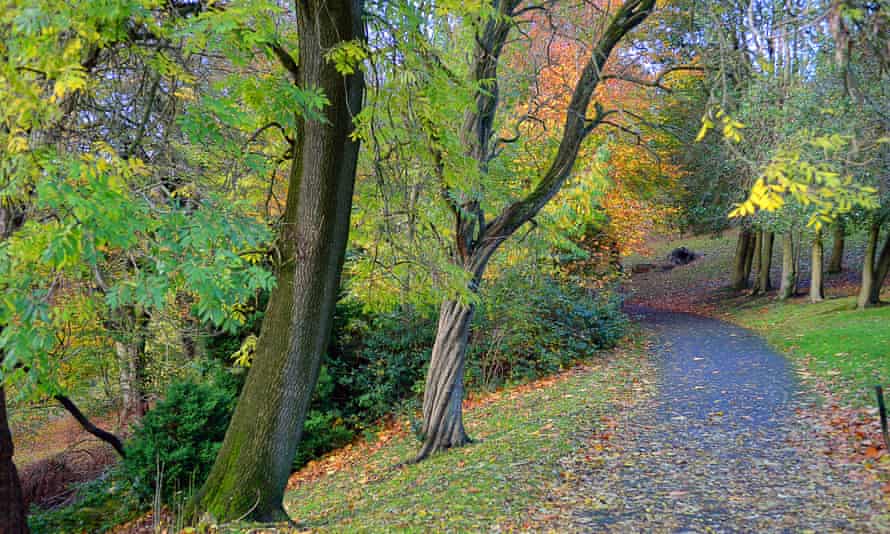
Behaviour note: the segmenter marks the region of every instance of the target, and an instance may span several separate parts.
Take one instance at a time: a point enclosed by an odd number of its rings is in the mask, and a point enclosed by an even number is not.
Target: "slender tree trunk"
[[[739,232],[733,267],[732,288],[738,291],[746,289],[748,285],[749,268],[748,263],[749,253],[751,250],[750,242],[752,238],[752,234],[750,230],[742,228]]]
[[[208,478],[189,507],[191,512],[206,521],[222,522],[241,517],[264,522],[287,518],[283,508],[284,490],[300,438],[307,409],[316,384],[321,358],[327,349],[347,240],[359,142],[351,139],[353,115],[360,111],[364,84],[360,71],[344,77],[326,57],[326,53],[341,43],[364,38],[361,0],[306,0],[298,4],[299,61],[291,61],[299,87],[321,88],[330,102],[323,111],[325,121],[300,121],[290,179],[285,215],[278,246],[282,260],[277,267],[278,285],[272,292],[257,345],[255,357],[218,456]]]
[[[860,291],[857,300],[857,309],[863,309],[874,306],[878,304],[874,297],[875,275],[875,267],[880,228],[879,224],[873,223],[869,229],[869,235],[862,268]]]
[[[810,301],[814,303],[824,300],[823,263],[823,242],[821,230],[817,231],[812,243],[811,264]]]
[[[147,319],[143,313],[134,307],[127,307],[117,310],[118,317],[115,323],[119,332],[114,344],[118,362],[119,376],[119,383],[121,391],[121,404],[120,419],[121,423],[141,418],[145,413],[147,408],[146,373],[146,361],[145,354]]]
[[[827,270],[828,274],[837,274],[842,272],[843,268],[843,259],[845,244],[845,227],[842,221],[837,221],[834,225],[832,230],[833,236],[833,241],[831,254]]]
[[[766,293],[772,290],[772,286],[770,276],[775,235],[771,232],[763,231],[761,233],[759,252],[758,275],[754,293]]]
[[[752,231],[747,244],[748,248],[746,252],[744,267],[744,272],[745,288],[749,287],[754,265],[755,250],[758,249],[758,245],[755,233]]]
[[[890,231],[888,233],[875,267],[875,274],[874,283],[872,287],[871,296],[872,301],[876,304],[880,304],[880,294],[886,280],[890,271]]]
[[[751,261],[751,274],[754,274],[754,269],[757,268],[757,273],[754,279],[753,289],[755,295],[760,292],[760,261],[763,251],[763,237],[765,234],[765,230],[760,230],[754,233],[754,257]]]
[[[792,297],[796,294],[798,274],[797,270],[794,237],[792,232],[788,231],[782,235],[782,273],[779,294],[779,299],[784,300]]]
[[[437,334],[433,349],[424,392],[422,436],[424,441],[423,446],[417,457],[418,461],[424,459],[431,453],[466,444],[471,440],[465,433],[462,417],[463,381],[470,326],[474,312],[474,307],[454,301],[446,301],[441,305]]]

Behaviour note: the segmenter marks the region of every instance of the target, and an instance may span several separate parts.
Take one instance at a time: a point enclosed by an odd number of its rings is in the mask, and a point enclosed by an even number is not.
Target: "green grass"
[[[804,369],[827,384],[836,392],[855,405],[873,405],[873,385],[878,384],[890,384],[890,306],[859,311],[855,310],[855,298],[847,297],[814,304],[799,300],[789,303],[770,302],[764,306],[749,306],[733,312],[731,316],[741,324],[761,332],[771,344],[785,352]]]
[[[526,518],[528,510],[546,496],[547,489],[560,482],[562,476],[558,460],[577,448],[582,440],[603,423],[603,416],[615,416],[614,404],[630,401],[649,389],[653,381],[644,379],[650,368],[644,347],[635,346],[605,360],[599,359],[558,379],[499,393],[497,399],[467,412],[465,420],[470,435],[480,441],[469,446],[437,455],[417,465],[396,466],[416,453],[419,444],[408,431],[394,438],[357,464],[303,485],[286,495],[285,502],[289,515],[303,528],[328,532],[445,531],[457,532],[489,530],[495,525],[518,528]]]

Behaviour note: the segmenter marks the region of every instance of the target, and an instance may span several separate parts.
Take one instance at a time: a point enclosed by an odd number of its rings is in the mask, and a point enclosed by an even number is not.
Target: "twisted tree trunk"
[[[811,276],[809,297],[811,302],[816,303],[824,300],[823,261],[823,243],[821,230],[817,230],[812,243],[811,262]]]
[[[465,198],[450,190],[439,170],[443,185],[443,198],[455,217],[455,262],[471,274],[471,291],[476,290],[489,260],[502,243],[528,222],[556,195],[571,173],[582,142],[606,118],[606,113],[598,102],[591,110],[591,99],[600,82],[605,64],[619,40],[649,16],[655,7],[655,0],[626,0],[615,12],[592,51],[575,87],[567,111],[561,139],[556,154],[538,183],[525,197],[511,203],[492,219],[487,222],[479,198]],[[473,308],[453,301],[446,301],[441,308],[438,332],[427,377],[424,398],[423,446],[417,458],[421,460],[432,453],[468,442],[462,423],[463,372]],[[491,17],[477,35],[473,69],[474,83],[485,83],[485,89],[476,95],[476,105],[467,110],[460,136],[468,155],[476,160],[483,173],[493,155],[492,143],[495,114],[499,104],[497,70],[501,52],[513,25],[511,19],[520,0],[494,0],[491,5],[498,14]],[[442,161],[443,154],[435,153],[436,160]]]
[[[470,326],[474,312],[474,307],[454,301],[446,301],[441,305],[436,339],[433,347],[429,371],[426,379],[423,409],[423,423],[421,431],[424,440],[422,448],[417,457],[417,461],[424,459],[433,452],[463,445],[471,441],[464,429],[462,418],[463,379]]]
[[[222,522],[238,518],[262,521],[284,520],[283,495],[302,430],[309,403],[317,381],[321,358],[327,349],[348,233],[359,143],[352,138],[353,116],[361,110],[364,82],[360,71],[343,76],[325,54],[342,43],[364,38],[361,0],[302,0],[297,7],[300,58],[297,62],[281,49],[274,50],[302,88],[320,88],[329,100],[321,121],[300,120],[290,177],[285,215],[278,242],[281,260],[277,266],[278,284],[272,292],[257,344],[254,360],[219,453],[208,478],[187,511],[203,520]]]
[[[145,355],[147,318],[141,311],[131,306],[116,311],[117,317],[114,323],[118,331],[114,344],[118,362],[119,378],[119,383],[121,391],[121,402],[120,419],[121,423],[141,418],[147,410],[147,398],[146,359]]]

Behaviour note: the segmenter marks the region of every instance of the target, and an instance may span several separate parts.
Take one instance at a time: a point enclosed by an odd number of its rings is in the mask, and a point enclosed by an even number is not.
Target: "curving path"
[[[817,450],[823,446],[806,432],[806,423],[796,415],[796,408],[809,401],[786,360],[750,331],[719,321],[688,314],[632,310],[639,319],[656,333],[658,350],[658,391],[656,397],[635,410],[622,434],[623,444],[598,456],[579,455],[568,468],[579,474],[572,484],[571,498],[575,503],[559,522],[575,531],[604,532],[881,532],[890,530],[886,508],[880,502],[879,491],[856,478],[856,467],[835,462]]]

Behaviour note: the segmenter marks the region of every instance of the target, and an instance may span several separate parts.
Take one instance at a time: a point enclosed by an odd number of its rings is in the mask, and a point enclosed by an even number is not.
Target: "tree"
[[[353,118],[362,107],[363,76],[352,58],[364,39],[361,0],[305,0],[296,4],[299,55],[295,60],[283,49],[274,50],[288,69],[298,87],[319,89],[328,101],[318,117],[298,118],[284,217],[277,243],[276,287],[271,294],[249,374],[217,458],[209,476],[189,507],[195,515],[214,521],[248,518],[263,521],[285,519],[282,499],[308,407],[317,379],[321,359],[327,347],[348,234],[359,142],[352,139]]]
[[[619,41],[648,17],[656,3],[648,0],[627,0],[609,15],[609,20],[586,60],[565,112],[565,121],[556,152],[537,183],[525,197],[510,203],[496,216],[487,221],[483,208],[483,198],[466,191],[457,192],[445,182],[443,196],[453,213],[455,227],[453,261],[468,274],[470,292],[477,291],[490,258],[504,241],[535,216],[559,190],[570,175],[583,140],[614,111],[595,104],[592,117],[588,116],[591,100],[601,81],[606,63]],[[471,302],[453,297],[441,303],[437,333],[424,390],[422,435],[423,445],[416,459],[421,460],[434,452],[465,444],[469,441],[462,421],[463,378],[470,326],[475,307]],[[466,113],[460,135],[465,154],[474,160],[483,175],[498,147],[494,140],[494,124],[500,101],[498,86],[498,68],[503,50],[517,15],[519,2],[509,1],[492,3],[490,15],[486,16],[476,31],[471,73],[472,81],[480,87],[475,96],[475,104]]]

